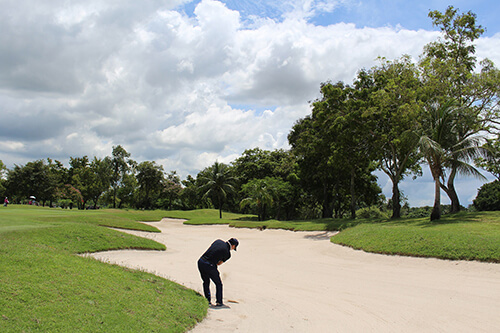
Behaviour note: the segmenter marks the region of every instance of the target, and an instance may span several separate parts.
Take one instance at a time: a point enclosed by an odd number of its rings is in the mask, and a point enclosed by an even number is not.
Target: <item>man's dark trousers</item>
[[[202,258],[198,259],[198,267],[203,281],[203,285],[204,295],[210,303],[211,302],[210,283],[210,279],[214,282],[216,286],[216,301],[219,305],[223,303],[223,287],[219,272],[217,266],[207,261]]]

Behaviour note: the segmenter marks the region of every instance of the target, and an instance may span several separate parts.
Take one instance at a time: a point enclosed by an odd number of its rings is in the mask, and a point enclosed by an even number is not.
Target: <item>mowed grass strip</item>
[[[177,284],[149,273],[132,270],[75,255],[79,253],[125,248],[164,250],[166,246],[148,239],[137,237],[99,226],[103,220],[112,222],[115,212],[102,210],[100,214],[62,210],[11,206],[0,210],[0,327],[2,332],[147,332],[185,332],[205,317],[207,310],[206,300],[197,293]],[[130,213],[124,212],[111,225],[121,227],[120,220],[125,220],[124,224],[137,223],[136,230],[143,224],[127,220]],[[134,216],[147,221],[152,217],[150,213],[133,212]],[[92,217],[99,216],[100,222]]]
[[[412,219],[402,219],[395,221],[388,221],[376,223],[362,223],[352,228],[347,229],[332,237],[332,242],[365,251],[385,254],[424,257],[431,257],[455,260],[473,260],[500,263],[500,212],[462,213],[444,216],[440,221],[431,222],[428,218]]]

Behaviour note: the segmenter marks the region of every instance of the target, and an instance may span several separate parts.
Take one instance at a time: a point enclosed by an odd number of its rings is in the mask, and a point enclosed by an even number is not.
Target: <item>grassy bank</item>
[[[428,218],[410,219],[402,219],[395,221],[387,221],[376,223],[362,223],[352,228],[347,229],[332,238],[332,242],[370,252],[425,257],[431,257],[456,260],[474,260],[500,263],[500,212],[482,212],[480,213],[462,213],[444,216],[440,221],[431,222]]]
[[[115,211],[111,210],[85,211],[53,209],[10,205],[0,209],[0,324],[1,332],[27,332],[31,331],[54,332],[182,332],[192,327],[206,315],[207,305],[203,297],[193,291],[172,282],[144,272],[135,271],[74,255],[79,253],[128,248],[164,250],[165,246],[156,242],[100,227],[102,225],[140,230],[159,231],[136,220],[159,220],[165,212]]]

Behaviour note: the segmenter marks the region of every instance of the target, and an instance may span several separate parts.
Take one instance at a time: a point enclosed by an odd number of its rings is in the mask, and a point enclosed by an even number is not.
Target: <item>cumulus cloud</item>
[[[361,28],[351,23],[313,24],[315,15],[335,12],[339,6],[357,5],[357,1],[311,0],[268,1],[254,0],[223,1],[205,0],[194,3],[184,0],[45,1],[0,2],[0,157],[9,166],[40,158],[52,157],[67,163],[69,157],[110,155],[114,145],[123,145],[136,160],[155,160],[167,170],[177,170],[182,177],[193,175],[216,160],[229,163],[246,149],[257,147],[267,149],[288,148],[287,136],[294,122],[310,112],[309,102],[318,97],[320,83],[330,80],[350,83],[359,69],[372,67],[380,55],[392,59],[407,53],[417,58],[425,44],[437,37],[436,31],[408,30],[399,27]],[[498,57],[500,35],[478,41],[478,57]],[[184,4],[196,5],[190,14],[185,11]]]

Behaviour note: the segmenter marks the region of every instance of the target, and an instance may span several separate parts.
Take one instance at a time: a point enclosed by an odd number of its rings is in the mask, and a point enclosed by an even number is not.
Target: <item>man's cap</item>
[[[232,238],[228,241],[231,245],[235,245],[235,251],[236,251],[238,244],[239,246],[239,242],[236,238]]]

